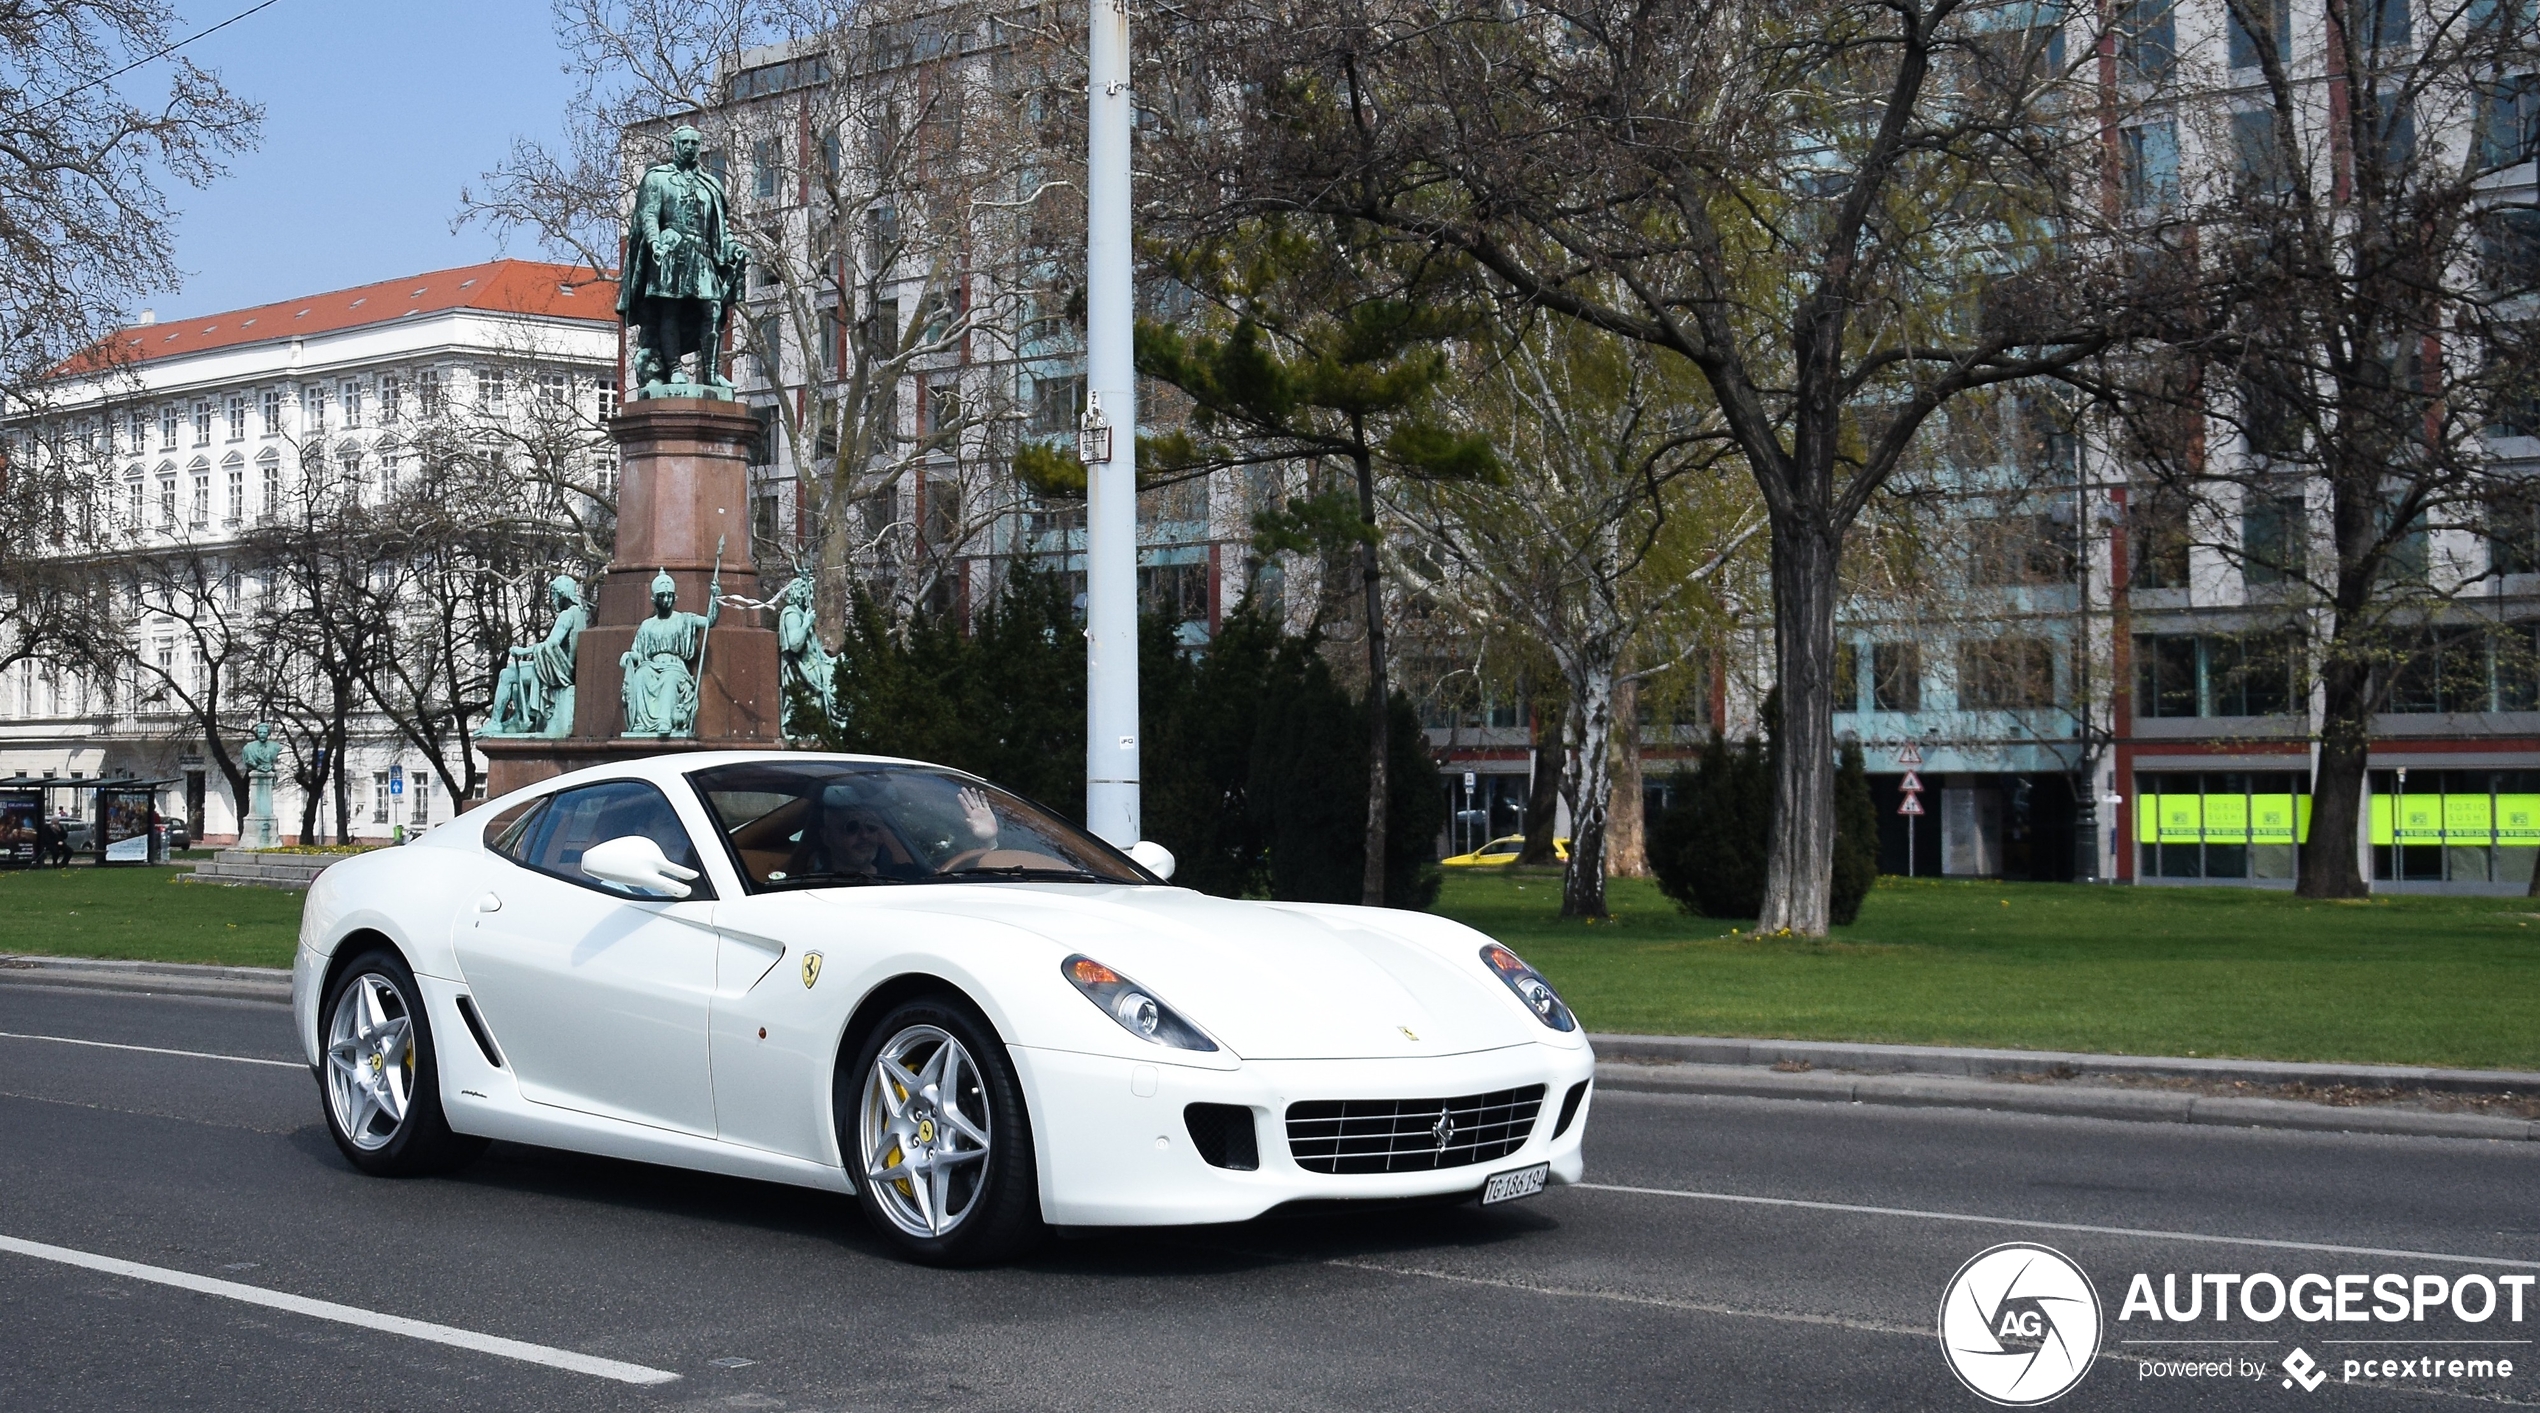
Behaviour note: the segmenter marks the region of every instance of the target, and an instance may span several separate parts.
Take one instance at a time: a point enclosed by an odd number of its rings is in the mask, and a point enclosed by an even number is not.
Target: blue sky
[[[175,184],[169,195],[179,214],[175,245],[184,287],[149,298],[163,317],[189,317],[487,259],[502,253],[534,257],[532,248],[498,249],[493,234],[474,224],[454,236],[449,229],[461,189],[501,157],[514,135],[547,136],[556,132],[573,83],[561,70],[547,6],[534,0],[282,0],[196,45],[186,51],[267,112],[262,146],[232,161],[230,176],[203,191]],[[251,0],[183,0],[184,34],[228,18]],[[164,71],[150,68],[131,76],[136,83]]]

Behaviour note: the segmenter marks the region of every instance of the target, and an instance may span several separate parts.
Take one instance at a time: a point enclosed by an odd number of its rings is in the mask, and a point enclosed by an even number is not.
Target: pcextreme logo
[[[2103,1316],[2096,1292],[2078,1265],[2055,1249],[2032,1243],[2014,1242],[1990,1247],[1965,1263],[1945,1286],[1939,1314],[1939,1337],[1948,1367],[1970,1391],[1995,1404],[2018,1407],[2044,1404],[2064,1395],[2083,1381],[2100,1347]]]

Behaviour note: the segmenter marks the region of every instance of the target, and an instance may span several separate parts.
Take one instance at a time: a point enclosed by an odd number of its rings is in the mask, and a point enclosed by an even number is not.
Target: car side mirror
[[[1176,861],[1174,855],[1163,846],[1152,841],[1140,840],[1125,851],[1132,860],[1160,879],[1169,881],[1175,871]]]
[[[593,845],[583,853],[581,868],[586,875],[605,882],[675,898],[686,898],[692,891],[687,882],[697,877],[697,871],[670,862],[653,839],[642,835],[628,835]]]

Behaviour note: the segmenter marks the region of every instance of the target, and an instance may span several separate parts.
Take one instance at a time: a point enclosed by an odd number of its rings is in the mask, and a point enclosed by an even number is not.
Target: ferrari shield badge
[[[815,985],[821,970],[823,961],[823,954],[816,951],[805,953],[801,966],[801,980],[807,990]]]

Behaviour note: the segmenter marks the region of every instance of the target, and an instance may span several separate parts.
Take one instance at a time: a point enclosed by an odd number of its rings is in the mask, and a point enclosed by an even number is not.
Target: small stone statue
[[[800,739],[815,734],[810,723],[799,719],[798,700],[806,693],[825,717],[835,717],[835,659],[818,638],[813,599],[813,581],[808,575],[795,578],[784,593],[777,629],[786,716],[786,735]]]
[[[247,818],[242,822],[241,844],[249,848],[266,849],[278,845],[278,834],[274,812],[273,793],[281,747],[271,739],[273,730],[272,723],[260,721],[253,726],[253,739],[243,744],[239,759],[248,776],[250,796]]]
[[[624,238],[624,263],[617,308],[622,320],[639,328],[632,375],[639,397],[731,397],[731,385],[716,365],[731,301],[738,295],[749,252],[730,231],[728,201],[718,180],[700,167],[702,136],[685,124],[672,133],[673,162],[651,166],[638,187]],[[693,352],[698,368],[692,379],[683,363]]]
[[[560,737],[570,733],[574,712],[575,654],[578,640],[589,618],[574,577],[559,574],[548,585],[555,618],[544,640],[535,645],[513,645],[509,650],[509,660],[498,675],[488,728],[481,734],[489,736]]]
[[[677,585],[664,569],[651,584],[654,615],[637,627],[630,650],[621,657],[626,737],[691,737],[695,735],[698,700],[697,677],[706,633],[719,616],[721,599],[719,570],[709,590],[707,614],[702,615],[676,610]]]

